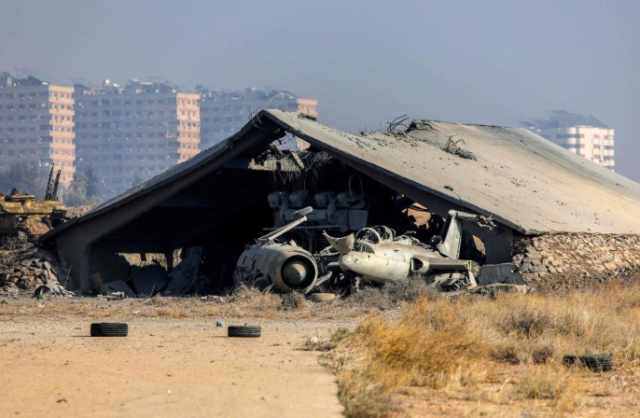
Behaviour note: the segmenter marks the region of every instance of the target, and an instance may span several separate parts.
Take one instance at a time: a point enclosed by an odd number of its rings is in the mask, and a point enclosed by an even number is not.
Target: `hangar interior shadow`
[[[443,218],[426,210],[412,200],[322,151],[312,148],[300,152],[284,151],[272,146],[251,150],[217,170],[191,184],[126,225],[104,237],[92,247],[92,270],[100,272],[105,283],[116,280],[123,280],[133,287],[127,276],[133,265],[144,266],[154,262],[170,271],[180,260],[180,249],[192,247],[203,247],[200,271],[208,280],[208,286],[198,288],[203,294],[222,294],[233,287],[233,273],[239,256],[245,248],[274,227],[274,210],[269,204],[268,195],[276,191],[291,194],[304,189],[308,196],[303,205],[314,206],[313,196],[322,192],[347,192],[363,196],[368,216],[368,225],[386,225],[394,229],[398,235],[411,231],[425,244],[435,235],[439,233],[444,224]],[[462,258],[473,259],[484,264],[483,244],[480,239],[468,233],[464,240]],[[329,244],[318,230],[308,242],[317,250]],[[347,235],[342,231],[326,231],[333,235]]]

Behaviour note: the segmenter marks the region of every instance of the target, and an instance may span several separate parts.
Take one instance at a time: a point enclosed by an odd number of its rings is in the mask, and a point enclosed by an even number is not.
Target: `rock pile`
[[[4,251],[0,252],[0,294],[30,293],[34,292],[37,288],[43,285],[55,285],[63,281],[67,276],[69,271],[65,268],[60,268],[54,258],[45,251],[33,248],[20,251]]]
[[[567,233],[565,234],[550,234],[533,237],[526,237],[519,240],[514,247],[513,261],[520,269],[527,282],[531,285],[549,285],[553,288],[568,287],[574,287],[598,281],[602,281],[614,276],[625,277],[640,267],[640,235],[586,234]]]

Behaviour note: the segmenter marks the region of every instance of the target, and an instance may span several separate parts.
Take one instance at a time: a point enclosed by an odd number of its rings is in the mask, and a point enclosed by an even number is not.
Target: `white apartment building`
[[[588,126],[576,126],[572,127],[544,129],[536,132],[543,137],[589,160],[606,167],[613,171],[615,170],[614,153],[614,130],[604,128]]]
[[[614,130],[606,126],[596,119],[590,116],[583,116],[561,111],[554,111],[551,120],[537,120],[533,122],[522,122],[539,135],[585,158],[609,169],[615,172],[614,145]]]

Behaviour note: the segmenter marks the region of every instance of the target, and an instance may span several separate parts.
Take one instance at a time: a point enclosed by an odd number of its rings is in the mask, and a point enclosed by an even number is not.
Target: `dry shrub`
[[[400,318],[393,320],[377,315],[368,316],[349,337],[339,342],[329,357],[338,374],[341,398],[350,417],[382,416],[381,407],[400,388],[407,385],[426,385],[433,388],[446,388],[448,393],[479,390],[481,382],[501,383],[508,386],[512,395],[526,399],[543,399],[558,414],[566,414],[579,406],[580,394],[585,392],[583,374],[587,372],[578,368],[567,369],[561,364],[563,356],[569,354],[612,354],[615,366],[640,364],[640,284],[609,283],[570,294],[499,294],[493,299],[483,297],[449,300],[422,294],[414,304],[406,305]],[[521,372],[511,381],[491,374],[492,362],[517,365]]]
[[[483,301],[470,309],[484,324],[485,338],[497,334],[499,340],[510,339],[520,346],[520,359],[535,361],[534,357],[546,354],[539,352],[540,346],[545,346],[544,351],[557,359],[566,354],[611,353],[618,361],[632,361],[640,359],[640,307],[637,302],[640,297],[640,285],[622,286],[618,284],[610,284],[597,287],[584,292],[575,293],[564,296],[550,294],[546,295],[500,295],[495,302]]]
[[[387,308],[396,307],[407,302],[411,303],[421,298],[425,298],[429,300],[437,300],[441,295],[432,287],[426,285],[425,281],[416,278],[404,281],[391,282],[383,286],[378,287],[374,286],[366,286],[358,292],[352,294],[344,299],[343,305],[372,309]]]
[[[397,322],[391,322],[378,315],[373,315],[361,323],[353,334],[340,340],[337,349],[330,355],[331,363],[338,371],[339,393],[349,417],[376,417],[385,416],[391,406],[390,397],[396,388],[408,385],[425,385],[435,388],[447,387],[462,388],[484,379],[487,373],[485,360],[487,349],[465,323],[451,320],[451,316],[456,314],[455,304],[449,303],[434,304],[425,297],[418,301],[414,307],[406,311]]]
[[[551,406],[555,407],[555,413],[559,415],[572,411],[580,405],[579,399],[579,394],[585,390],[583,380],[558,363],[553,365],[535,366],[523,366],[515,380],[514,384],[517,394],[526,399],[543,400],[548,400]]]
[[[383,291],[386,293],[389,300],[394,306],[406,302],[414,302],[421,298],[425,298],[431,301],[436,300],[442,296],[433,286],[428,286],[422,278],[415,277],[405,281],[397,281],[389,283],[383,287]]]
[[[328,351],[332,350],[336,348],[337,344],[346,338],[349,334],[348,329],[340,327],[333,333],[328,340],[321,340],[317,337],[309,338],[307,340],[303,346],[302,351]]]
[[[538,366],[534,367],[528,366],[524,366],[515,381],[515,386],[518,393],[527,399],[548,399],[557,400],[565,392],[569,385],[569,374],[565,369],[561,369],[556,366]]]
[[[306,302],[304,296],[299,293],[293,292],[295,293],[283,294],[282,297],[282,304],[283,308],[288,309],[300,309],[306,307]]]
[[[145,312],[141,313],[141,316],[146,317],[169,318],[174,319],[179,319],[188,317],[190,315],[185,310],[178,306],[173,307],[160,307],[154,308],[150,311]]]
[[[370,287],[366,287],[361,290],[348,296],[344,301],[345,305],[352,307],[370,309],[389,308],[393,306],[386,293],[383,288]]]
[[[406,311],[397,323],[391,325],[380,316],[373,316],[365,320],[358,328],[356,333],[358,342],[365,347],[374,361],[384,365],[394,373],[400,384],[420,384],[436,388],[453,383],[464,386],[485,373],[477,366],[477,360],[486,357],[486,347],[464,322],[451,320],[451,316],[456,314],[455,304],[437,304],[441,309],[432,309],[435,305],[429,301],[423,299],[412,309]]]
[[[277,311],[282,304],[282,300],[281,296],[270,292],[262,292],[256,288],[243,285],[240,285],[230,297],[229,302],[233,303],[241,311]]]

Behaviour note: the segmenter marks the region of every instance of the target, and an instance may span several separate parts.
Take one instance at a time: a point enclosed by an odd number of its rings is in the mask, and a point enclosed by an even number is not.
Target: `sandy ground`
[[[310,303],[294,310],[283,310],[267,300],[253,300],[225,303],[198,299],[149,299],[110,301],[92,298],[46,301],[25,298],[0,297],[0,417],[341,417],[343,409],[338,400],[335,378],[329,369],[318,364],[319,353],[300,350],[308,337],[324,338],[340,327],[351,329],[368,313],[381,311],[372,303],[363,300],[364,306]],[[393,401],[392,417],[543,417],[555,415],[550,401],[524,400],[502,393],[519,371],[518,366],[497,365],[501,383],[488,384],[468,392],[429,389],[424,387],[403,388]],[[586,381],[587,389],[578,399],[579,407],[565,416],[584,417],[640,416],[640,369],[631,364],[603,374],[595,374]],[[128,322],[131,334],[126,338],[89,338],[90,322]],[[226,336],[227,329],[215,326],[218,319],[228,325],[249,323],[263,326],[263,337],[254,339],[233,339]]]
[[[96,321],[75,316],[70,319],[22,316],[5,316],[0,319],[0,386],[2,393],[0,417],[335,417],[342,416],[342,407],[337,399],[335,379],[329,370],[318,364],[318,353],[299,350],[309,336],[325,337],[340,326],[353,327],[355,320],[306,320],[302,321],[254,319],[192,318],[183,320],[143,318],[128,319],[130,329],[128,338],[89,338],[89,324]],[[260,324],[263,328],[263,337],[246,339],[226,337],[227,328],[216,327],[216,320],[223,320],[227,324]]]
[[[531,418],[553,417],[596,418],[621,417],[640,417],[640,374],[636,367],[617,367],[612,371],[600,374],[595,373],[585,379],[587,390],[578,394],[573,400],[577,405],[574,409],[561,413],[554,409],[552,401],[523,399],[510,396],[500,396],[500,391],[505,389],[505,384],[484,384],[478,389],[463,393],[451,394],[446,391],[417,387],[404,388],[395,400],[399,408],[389,416],[393,418],[454,417],[474,418],[479,417],[508,418],[512,417]],[[518,374],[517,366],[496,365],[505,380]]]

